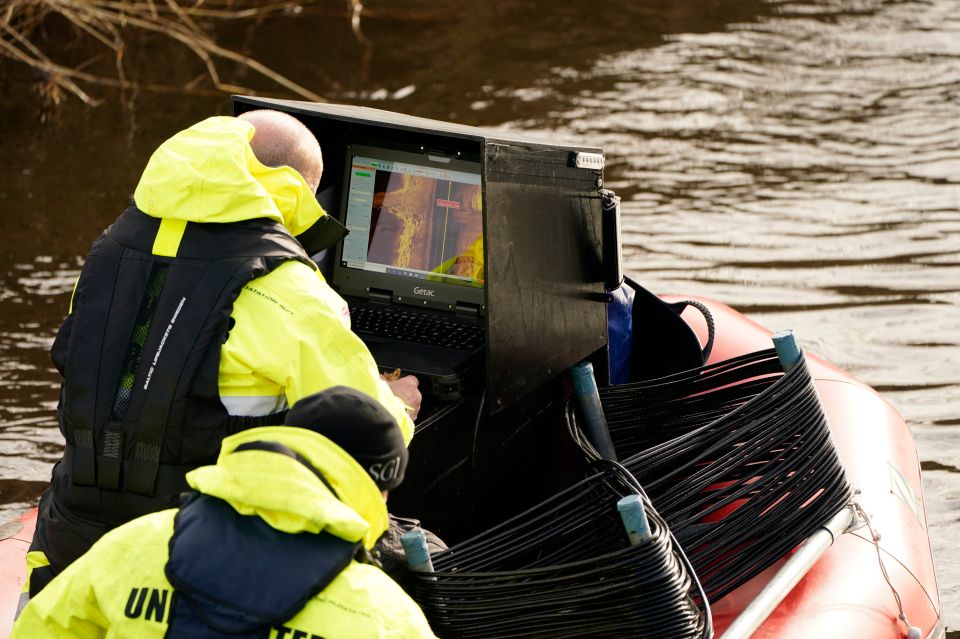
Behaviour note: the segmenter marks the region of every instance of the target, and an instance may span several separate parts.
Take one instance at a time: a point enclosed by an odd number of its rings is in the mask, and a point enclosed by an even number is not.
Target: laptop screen
[[[339,264],[346,268],[469,287],[482,287],[484,282],[482,230],[482,190],[479,164],[454,158],[353,145],[351,151],[344,221],[351,233],[345,238]]]

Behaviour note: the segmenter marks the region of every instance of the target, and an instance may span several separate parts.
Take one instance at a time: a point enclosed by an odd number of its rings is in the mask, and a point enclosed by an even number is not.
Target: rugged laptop
[[[454,154],[351,144],[348,148],[339,220],[351,231],[338,248],[331,281],[350,304],[352,328],[367,345],[382,370],[402,369],[428,382],[424,391],[441,396],[458,397],[460,374],[481,360],[484,344],[484,279],[482,189],[479,163]]]

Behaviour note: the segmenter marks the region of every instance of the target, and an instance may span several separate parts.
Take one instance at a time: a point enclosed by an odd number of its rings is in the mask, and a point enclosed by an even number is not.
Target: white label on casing
[[[575,165],[579,168],[600,169],[604,168],[605,160],[603,154],[599,153],[577,152],[575,158]]]

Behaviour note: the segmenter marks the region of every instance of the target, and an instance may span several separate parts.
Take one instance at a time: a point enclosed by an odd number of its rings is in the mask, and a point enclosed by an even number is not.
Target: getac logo
[[[435,296],[435,290],[420,287],[416,287],[412,290],[414,294],[432,297]]]
[[[372,463],[367,470],[370,475],[376,482],[387,483],[393,481],[399,474],[402,459],[398,456],[385,462]]]

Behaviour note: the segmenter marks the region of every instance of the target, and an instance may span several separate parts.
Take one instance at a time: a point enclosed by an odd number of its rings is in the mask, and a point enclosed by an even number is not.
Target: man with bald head
[[[312,191],[316,192],[319,185],[323,169],[322,153],[319,143],[311,132],[298,120],[287,114],[271,110],[255,110],[240,115],[239,119],[246,121],[254,126],[255,132],[250,145],[257,159],[266,166],[275,167],[286,165],[291,167],[302,176]]]
[[[377,400],[396,419],[408,443],[421,399],[414,376],[386,383],[369,352],[349,328],[349,307],[327,284],[310,256],[343,236],[329,231],[333,225],[314,196],[324,170],[320,146],[311,132],[295,118],[275,111],[250,111],[239,117],[211,117],[173,136],[153,152],[128,208],[94,243],[77,282],[68,314],[50,353],[63,378],[57,417],[67,446],[41,501],[37,529],[27,560],[30,573],[24,597],[39,590],[109,530],[140,515],[177,506],[188,470],[215,462],[222,438],[248,428],[282,423],[288,405],[331,386],[350,386]]]

